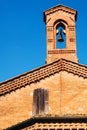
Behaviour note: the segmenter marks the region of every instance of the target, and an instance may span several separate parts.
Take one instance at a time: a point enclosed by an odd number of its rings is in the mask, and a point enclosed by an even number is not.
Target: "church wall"
[[[43,88],[48,89],[49,93],[49,113],[47,114],[63,116],[67,116],[71,115],[76,116],[86,115],[87,113],[87,79],[82,78],[67,72],[61,72],[57,74],[55,74],[40,81],[36,83],[34,83],[23,88],[21,88],[15,91],[0,97],[0,129],[4,129],[5,128],[13,125],[23,121],[32,117],[32,113],[33,97],[33,90],[37,88]]]

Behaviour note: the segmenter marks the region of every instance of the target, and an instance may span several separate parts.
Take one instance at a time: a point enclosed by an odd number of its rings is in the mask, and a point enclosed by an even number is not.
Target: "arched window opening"
[[[35,88],[33,95],[33,115],[40,114],[47,114],[48,112],[48,90],[40,88],[36,89]]]
[[[66,48],[66,35],[65,26],[64,25],[60,23],[60,25],[59,23],[56,29],[56,46],[58,49],[62,49]]]

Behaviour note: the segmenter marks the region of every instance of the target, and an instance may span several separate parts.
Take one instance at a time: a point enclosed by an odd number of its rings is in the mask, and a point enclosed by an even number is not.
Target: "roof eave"
[[[20,123],[5,129],[6,130],[15,130],[15,129],[19,130],[33,125],[36,123],[87,123],[87,116],[80,116],[82,117],[77,116],[73,117],[75,116],[68,116],[70,117],[66,116],[61,116],[63,117],[55,116],[41,116],[43,117],[37,116],[39,117],[33,117]]]
[[[51,8],[46,10],[43,12],[44,18],[44,23],[46,20],[46,15],[48,14],[45,14],[49,11],[58,7],[64,7],[68,9],[72,9],[70,10],[75,11],[75,20],[77,20],[77,10],[74,9],[67,6],[66,6],[59,4],[59,5],[52,7]]]

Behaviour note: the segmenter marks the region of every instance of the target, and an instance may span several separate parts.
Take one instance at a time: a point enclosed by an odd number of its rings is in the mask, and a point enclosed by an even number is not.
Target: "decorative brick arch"
[[[61,19],[59,19],[55,21],[53,25],[54,34],[54,38],[55,42],[54,41],[55,45],[55,49],[57,49],[56,46],[56,35],[57,27],[59,26],[60,28],[60,26],[64,28],[64,30],[67,30],[68,26],[68,24],[65,20]],[[65,40],[65,42],[66,42],[66,41]]]
[[[60,20],[67,24],[68,26],[73,25],[74,27],[75,23],[74,19],[70,18],[72,17],[67,17],[63,15],[56,17],[53,22],[53,26]]]

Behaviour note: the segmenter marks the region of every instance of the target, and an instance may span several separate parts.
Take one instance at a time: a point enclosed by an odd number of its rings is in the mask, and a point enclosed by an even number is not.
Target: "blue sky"
[[[33,1],[25,0],[0,0],[0,82],[24,73],[31,70],[39,67],[45,64],[46,54],[46,37],[45,24],[43,20],[43,12],[48,9],[59,4],[64,4],[62,5],[68,6],[77,10],[78,14],[76,26],[77,46],[77,54],[79,61],[80,65],[81,64],[87,65],[87,16],[87,0],[42,0],[31,0]]]

